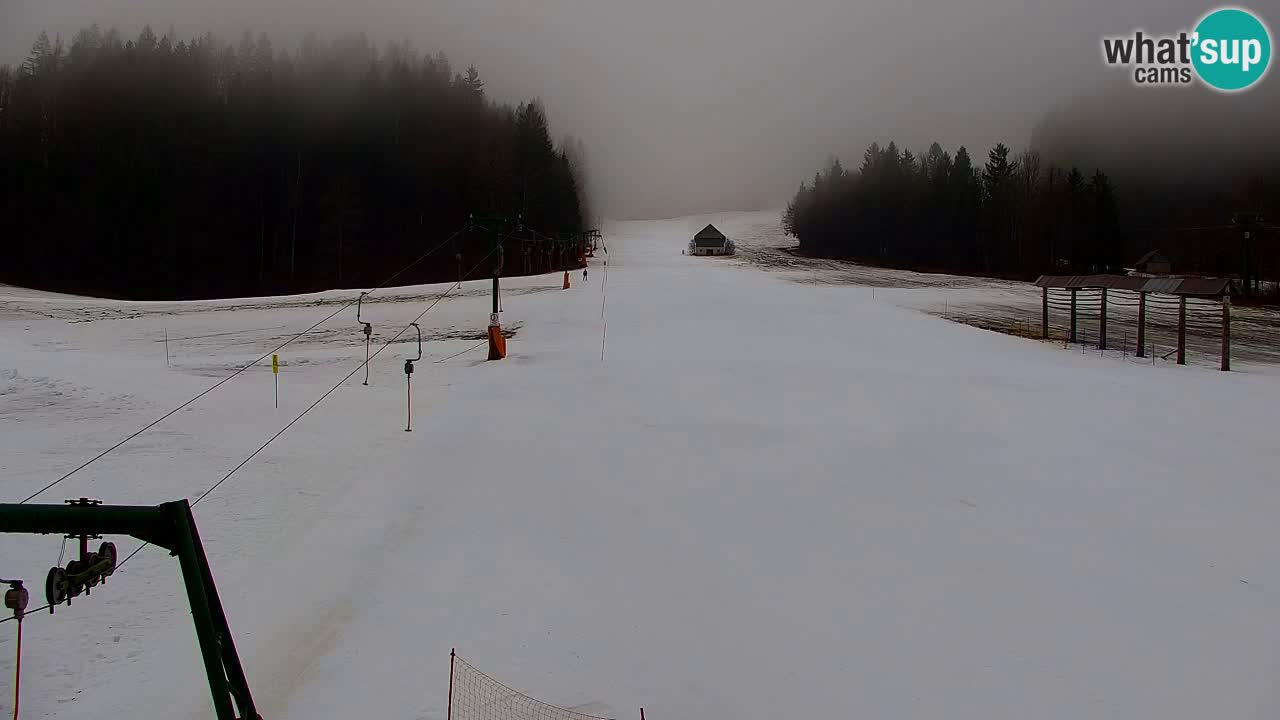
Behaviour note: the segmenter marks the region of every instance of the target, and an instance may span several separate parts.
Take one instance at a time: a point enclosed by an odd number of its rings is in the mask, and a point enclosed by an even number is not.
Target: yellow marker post
[[[275,406],[278,410],[278,385],[279,363],[278,354],[272,354],[272,368],[274,384]]]

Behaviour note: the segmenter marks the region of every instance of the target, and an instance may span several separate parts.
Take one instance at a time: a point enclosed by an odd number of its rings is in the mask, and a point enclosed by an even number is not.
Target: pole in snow
[[[1178,343],[1177,350],[1177,365],[1186,365],[1186,320],[1187,300],[1185,295],[1179,297]]]
[[[366,339],[366,359],[364,364],[365,374],[363,385],[367,386],[369,383],[369,366],[372,325],[362,320],[362,299],[370,293],[362,292],[358,298],[357,309],[357,322],[363,324],[363,333]]]
[[[1139,291],[1138,319],[1137,338],[1137,347],[1136,356],[1140,358],[1144,356],[1146,344],[1145,330],[1146,320],[1146,301],[1147,293],[1144,291]]]
[[[278,410],[278,387],[279,365],[278,354],[272,354],[272,367],[274,387],[275,407]]]
[[[454,680],[454,671],[456,659],[456,648],[452,648],[450,655],[450,667],[449,686],[447,708],[447,720],[452,720],[452,703]]]
[[[404,367],[404,371],[406,375],[407,389],[407,422],[405,432],[411,432],[412,411],[411,377],[414,371],[414,363],[422,359],[422,348],[421,333],[419,325],[416,322],[411,324],[417,332],[418,351],[416,357],[412,359],[406,359]]]
[[[503,254],[500,237],[495,236],[495,250],[498,254],[498,261],[495,265],[492,278],[493,286],[492,309],[488,329],[488,360],[499,360],[506,357],[505,338],[502,334],[500,322],[501,304],[500,297],[500,280]],[[517,224],[517,232],[522,228],[522,224]]]
[[[1221,354],[1220,371],[1230,371],[1230,342],[1231,334],[1230,323],[1231,305],[1230,296],[1224,294],[1221,299],[1222,309],[1222,325]]]
[[[1101,288],[1101,295],[1100,318],[1099,338],[1100,352],[1105,351],[1107,343],[1107,312],[1108,296],[1106,288]]]
[[[1077,341],[1077,289],[1072,288],[1070,292],[1071,293],[1070,302],[1070,318],[1069,343],[1073,343]]]
[[[1042,288],[1042,303],[1041,320],[1042,330],[1041,335],[1044,340],[1050,338],[1049,317],[1048,286]]]

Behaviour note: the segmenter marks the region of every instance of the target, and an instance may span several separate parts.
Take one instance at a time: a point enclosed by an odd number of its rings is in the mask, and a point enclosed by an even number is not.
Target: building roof
[[[1151,250],[1136,261],[1135,265],[1140,266],[1148,263],[1154,260],[1158,260],[1168,262],[1168,258],[1158,250]]]
[[[1042,276],[1034,283],[1038,287],[1065,289],[1113,289],[1187,296],[1215,297],[1231,293],[1232,286],[1231,279],[1162,277],[1156,278],[1132,277],[1102,274],[1092,275]]]
[[[695,240],[718,240],[722,241],[727,239],[726,236],[709,223],[705,228],[697,233],[694,237]]]

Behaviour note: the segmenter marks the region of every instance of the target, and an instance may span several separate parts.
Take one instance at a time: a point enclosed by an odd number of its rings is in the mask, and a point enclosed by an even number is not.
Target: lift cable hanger
[[[191,503],[184,499],[154,507],[101,506],[101,501],[82,498],[68,501],[66,506],[52,505],[0,504],[0,533],[59,534],[80,540],[81,558],[70,562],[66,568],[52,568],[46,582],[47,608],[52,614],[56,605],[65,603],[103,582],[148,545],[156,545],[179,557],[198,638],[218,720],[261,720],[257,714],[190,510],[209,495],[358,372],[359,365]],[[87,552],[88,542],[105,534],[131,535],[143,543],[119,563],[114,543],[104,542],[95,554]],[[458,283],[436,297],[412,322],[396,333],[371,356],[371,360],[398,340],[411,326],[419,331],[419,353],[412,363],[422,359],[419,320],[458,287]],[[4,599],[21,627],[21,619],[26,614],[27,594],[20,581],[3,581],[12,584]],[[468,277],[495,252],[491,250],[467,273]]]
[[[193,404],[231,380],[277,353],[285,347],[318,328],[354,304],[359,304],[361,297],[344,303],[334,311],[302,331],[289,337],[281,343],[254,360],[242,366],[201,392],[100,452],[88,460],[24,498],[20,503],[26,503],[71,477],[95,462],[121,447],[187,407]],[[397,271],[370,290],[363,292],[362,296],[369,295],[382,289],[406,272],[471,228],[470,222]]]
[[[51,568],[44,587],[48,604],[38,610],[48,609],[52,615],[57,604],[70,604],[72,599],[103,582],[148,545],[158,545],[179,559],[218,720],[236,720],[238,708],[240,720],[262,720],[256,711],[190,510],[204,499],[359,371],[358,366],[195,500],[183,500],[152,507],[103,507],[100,500],[68,500],[66,505],[25,505],[26,502],[203,396],[254,364],[250,364],[18,504],[0,504],[0,533],[62,534],[65,539],[78,539],[81,553],[64,567]],[[409,413],[406,431],[411,431],[411,377],[415,364],[423,358],[420,320],[495,253],[502,254],[501,240],[514,237],[510,233],[496,239],[495,246],[453,286],[435,298],[415,319],[394,335],[374,353],[366,355],[366,380],[370,361],[396,341],[412,326],[417,333],[417,356],[405,361]],[[22,622],[30,598],[21,580],[0,580],[11,587],[5,594],[5,606],[14,612],[10,620],[18,621],[18,661],[15,665],[15,711],[16,715],[20,672]],[[103,534],[125,534],[143,541],[141,545],[121,561],[114,542],[102,542],[95,553],[88,550],[89,540],[101,539]],[[358,320],[371,336],[371,324],[362,321],[362,299],[374,291],[367,291],[356,298]],[[351,305],[350,301],[312,327],[287,341],[294,341]],[[410,264],[415,264],[456,237],[457,233]]]
[[[413,322],[409,324],[417,331],[417,357],[405,360],[404,371],[406,376],[407,390],[407,422],[405,431],[409,433],[412,429],[412,395],[411,380],[414,369],[414,363],[422,360],[422,340],[421,329],[417,322]]]
[[[369,383],[369,357],[372,331],[372,327],[371,323],[363,321],[361,314],[362,310],[362,301],[370,292],[362,292],[357,300],[357,322],[363,325],[363,331],[366,341],[366,359],[364,364],[365,374],[363,385],[367,386]]]

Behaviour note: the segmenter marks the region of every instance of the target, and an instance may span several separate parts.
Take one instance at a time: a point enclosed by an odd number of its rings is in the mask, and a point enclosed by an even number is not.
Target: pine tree
[[[1114,189],[1108,177],[1097,169],[1089,181],[1088,192],[1090,203],[1089,213],[1090,229],[1090,237],[1092,241],[1091,254],[1099,264],[1097,269],[1101,271],[1118,270],[1123,266],[1123,256],[1118,232],[1119,222]]]
[[[1072,268],[1079,272],[1087,272],[1092,265],[1089,261],[1085,238],[1087,224],[1084,219],[1088,206],[1087,191],[1084,177],[1077,167],[1073,167],[1067,176],[1065,189],[1066,195],[1065,211],[1067,215],[1065,225],[1065,243],[1069,255]]]
[[[53,43],[49,39],[47,32],[42,31],[39,35],[21,68],[23,75],[30,77],[35,77],[47,72],[51,72],[57,69]]]
[[[990,152],[982,174],[983,200],[991,236],[990,242],[983,243],[983,269],[987,271],[993,270],[999,259],[1009,256],[1013,223],[1017,165],[1009,161],[1010,148],[999,142]]]
[[[135,46],[140,54],[149,54],[156,50],[158,42],[156,35],[148,23],[142,30]]]
[[[466,75],[463,81],[463,86],[466,91],[478,99],[483,99],[484,95],[484,83],[480,78],[478,68],[473,64],[468,66]]]

